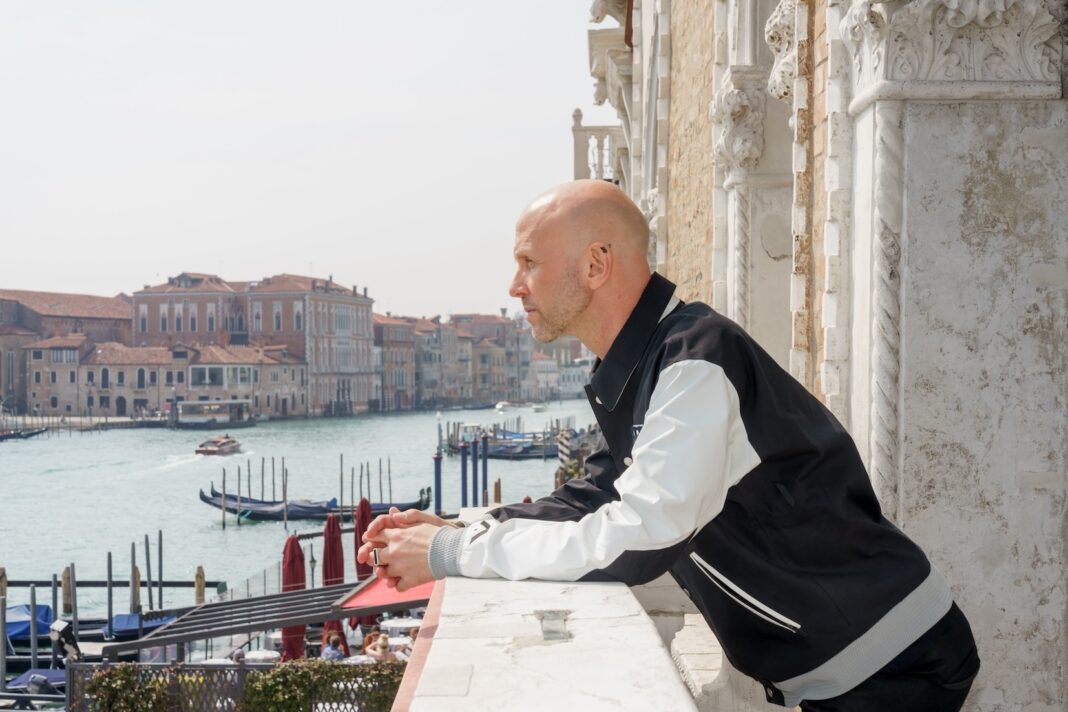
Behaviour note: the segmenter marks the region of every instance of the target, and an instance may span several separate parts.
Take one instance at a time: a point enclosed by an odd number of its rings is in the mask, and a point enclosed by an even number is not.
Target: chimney
[[[363,289],[363,296],[366,297],[367,297],[367,289],[366,285]]]
[[[507,313],[507,309],[507,307],[500,308],[501,318],[506,318]]]

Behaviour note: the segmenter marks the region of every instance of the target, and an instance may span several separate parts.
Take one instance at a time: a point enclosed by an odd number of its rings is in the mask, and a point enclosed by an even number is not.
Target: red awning
[[[350,611],[354,615],[362,615],[366,613],[388,612],[422,606],[428,603],[434,587],[434,580],[403,592],[388,587],[383,579],[376,578],[349,597],[340,605],[341,610]]]

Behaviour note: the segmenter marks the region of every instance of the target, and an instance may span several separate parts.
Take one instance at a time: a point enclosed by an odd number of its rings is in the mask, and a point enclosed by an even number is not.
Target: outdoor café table
[[[422,619],[404,617],[406,618],[401,618],[387,619],[380,622],[381,629],[392,638],[395,636],[405,635],[409,632],[411,628],[419,628],[422,624]]]

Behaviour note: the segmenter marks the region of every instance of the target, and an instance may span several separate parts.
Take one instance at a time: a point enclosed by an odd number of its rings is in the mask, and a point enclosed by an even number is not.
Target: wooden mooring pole
[[[195,577],[194,599],[195,605],[203,605],[205,600],[205,574],[202,566],[197,566]]]
[[[146,571],[146,577],[148,600],[148,609],[152,610],[154,606],[153,603],[153,583],[151,561],[149,536],[145,533],[144,538],[145,553]]]
[[[62,572],[62,614],[68,615],[72,612],[71,595],[71,573],[69,567],[65,567]]]
[[[222,529],[226,530],[226,516],[225,518],[226,510],[226,469],[222,468],[222,505],[221,509]]]

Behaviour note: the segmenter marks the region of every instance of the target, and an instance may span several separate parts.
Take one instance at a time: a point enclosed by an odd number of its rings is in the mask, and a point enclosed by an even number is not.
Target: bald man
[[[980,664],[969,626],[941,576],[918,547],[883,517],[854,442],[830,412],[775,363],[741,328],[706,305],[679,301],[669,280],[650,272],[646,259],[648,230],[640,211],[618,188],[602,181],[579,181],[556,187],[534,201],[517,221],[514,254],[517,267],[509,292],[521,301],[536,339],[544,342],[571,333],[598,356],[587,392],[604,438],[586,462],[586,474],[537,502],[501,507],[463,529],[423,512],[390,513],[372,522],[358,557],[376,562],[378,574],[401,590],[446,575],[645,583],[669,571],[697,605],[736,668],[762,682],[768,702],[815,711],[902,710],[959,710]]]

